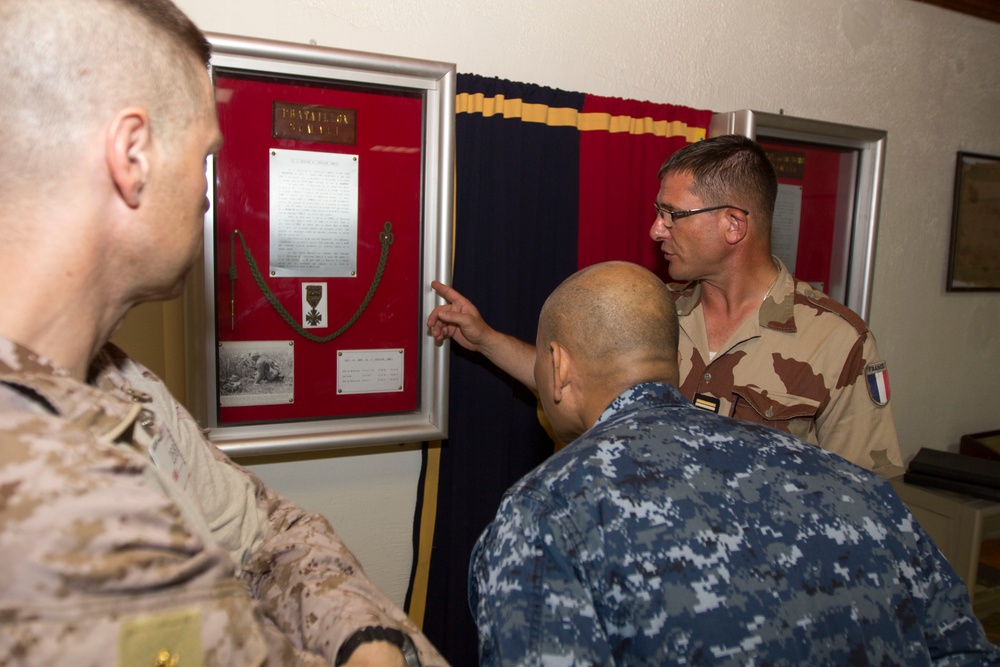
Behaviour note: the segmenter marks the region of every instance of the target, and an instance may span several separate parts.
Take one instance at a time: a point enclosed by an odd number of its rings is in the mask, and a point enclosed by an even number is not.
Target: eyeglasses
[[[664,221],[669,217],[672,225],[676,220],[684,218],[700,213],[730,208],[740,211],[746,215],[750,215],[750,212],[744,209],[730,205],[720,205],[702,208],[676,211],[667,209],[654,202],[654,206],[660,219]]]

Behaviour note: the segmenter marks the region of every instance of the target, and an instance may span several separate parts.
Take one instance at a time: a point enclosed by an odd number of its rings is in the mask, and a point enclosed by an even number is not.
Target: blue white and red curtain
[[[578,269],[605,260],[628,260],[641,264],[667,279],[666,264],[647,232],[653,221],[658,168],[677,148],[706,137],[711,111],[596,96],[460,73],[457,84],[455,241],[453,286],[474,302],[492,327],[533,342],[539,309],[550,291]],[[505,489],[552,453],[553,443],[539,423],[535,396],[477,354],[470,354],[453,343],[450,367],[449,440],[425,446],[415,531],[414,570],[407,602],[408,612],[453,665],[478,664],[476,631],[467,603],[467,572],[472,545],[495,512]]]

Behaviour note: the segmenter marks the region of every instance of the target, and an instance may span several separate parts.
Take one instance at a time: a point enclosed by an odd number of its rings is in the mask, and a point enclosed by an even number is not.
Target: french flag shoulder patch
[[[865,377],[870,397],[876,405],[883,406],[889,404],[890,394],[890,388],[889,384],[887,367],[886,362],[882,361],[876,363],[868,364],[865,369]]]

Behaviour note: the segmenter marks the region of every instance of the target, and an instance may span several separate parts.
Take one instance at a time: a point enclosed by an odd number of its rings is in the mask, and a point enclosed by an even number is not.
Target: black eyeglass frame
[[[733,208],[747,215],[751,215],[748,210],[728,204],[687,210],[672,211],[662,207],[658,203],[654,203],[654,207],[660,219],[665,219],[665,216],[670,216],[671,224],[675,224],[676,220],[685,218],[695,214],[729,208]]]

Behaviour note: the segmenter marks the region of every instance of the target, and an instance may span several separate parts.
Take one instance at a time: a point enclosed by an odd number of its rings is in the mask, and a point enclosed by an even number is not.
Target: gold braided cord
[[[270,289],[258,267],[252,253],[239,230],[234,230],[232,234],[233,239],[238,237],[243,249],[243,253],[255,281],[262,293],[275,310],[298,334],[311,341],[321,343],[326,343],[338,337],[347,331],[361,316],[371,301],[380,282],[386,266],[390,247],[394,240],[391,222],[386,221],[379,235],[379,239],[382,247],[380,258],[373,280],[366,295],[352,317],[341,327],[330,335],[324,337],[318,336],[308,331],[298,323],[284,307]],[[233,258],[229,274],[231,282],[236,278],[235,261]]]

